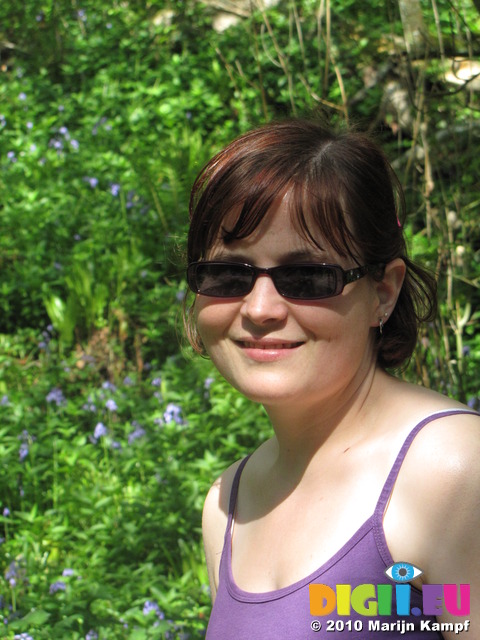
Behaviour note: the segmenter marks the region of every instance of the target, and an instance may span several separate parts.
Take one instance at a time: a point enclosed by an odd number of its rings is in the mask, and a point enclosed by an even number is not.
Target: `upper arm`
[[[428,521],[423,522],[424,544],[422,554],[426,580],[431,584],[470,584],[470,614],[461,617],[450,614],[443,603],[443,611],[438,617],[439,622],[459,623],[466,619],[470,620],[471,636],[480,638],[480,573],[479,569],[480,549],[480,418],[473,416],[455,416],[449,419],[449,424],[438,424],[439,439],[435,443],[426,461],[428,465],[424,470],[426,484],[430,494],[429,503],[424,504],[424,511],[428,516]],[[458,639],[458,633],[447,630],[442,631],[446,640]]]
[[[218,586],[220,560],[223,548],[224,539],[228,518],[228,509],[231,490],[234,476],[239,463],[240,462],[236,462],[223,473],[212,485],[206,497],[203,508],[202,527],[205,555],[211,592],[212,603],[214,602]]]

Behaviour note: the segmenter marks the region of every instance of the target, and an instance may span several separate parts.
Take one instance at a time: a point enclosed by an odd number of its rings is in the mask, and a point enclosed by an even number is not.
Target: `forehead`
[[[294,204],[291,193],[287,191],[284,195],[276,198],[266,214],[254,229],[246,237],[230,238],[229,233],[238,223],[240,208],[229,212],[225,218],[223,228],[209,252],[209,257],[214,254],[218,257],[219,253],[230,255],[241,254],[246,256],[251,251],[267,255],[288,256],[293,260],[320,259],[336,253],[326,240],[312,216],[307,217],[308,233],[303,229],[296,214]]]

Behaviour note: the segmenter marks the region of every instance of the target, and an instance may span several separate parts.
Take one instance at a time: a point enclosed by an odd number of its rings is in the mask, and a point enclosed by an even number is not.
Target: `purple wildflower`
[[[116,183],[113,183],[110,188],[110,189],[112,196],[116,197],[119,195],[120,189],[120,185]]]
[[[49,594],[54,594],[59,591],[66,591],[66,586],[65,582],[61,581],[56,581],[50,585]]]
[[[97,187],[98,185],[98,179],[95,177],[91,177],[86,176],[84,179],[90,186],[92,189]]]
[[[9,406],[9,400],[7,395],[5,393],[0,400],[0,406]]]
[[[46,397],[46,401],[49,403],[54,403],[58,406],[60,406],[66,403],[66,401],[62,391],[60,388],[55,387],[48,393]]]
[[[157,377],[152,380],[151,385],[155,387],[160,387],[161,385],[162,380],[161,377]]]
[[[33,640],[32,636],[31,636],[27,633],[20,633],[22,634],[17,634],[14,636],[14,640]]]
[[[65,568],[62,573],[62,576],[66,577],[75,575],[74,574],[74,570],[70,568]]]
[[[7,158],[13,163],[17,162],[17,159],[14,151],[9,151],[7,154]]]
[[[113,412],[118,410],[118,408],[116,402],[112,399],[108,399],[105,404],[105,406],[109,412],[110,411]]]
[[[104,437],[108,434],[108,430],[102,422],[100,422],[95,426],[94,433],[94,437],[95,441],[96,441],[102,437]]]
[[[11,514],[10,509],[9,511],[8,507],[5,507],[3,511],[3,516],[5,517],[9,517]]]
[[[12,561],[9,566],[5,574],[5,579],[9,582],[10,586],[14,587],[16,584],[16,580],[19,574],[18,569],[17,563],[14,561]]]
[[[78,140],[74,139],[72,139],[71,141],[70,139],[70,144],[73,149],[78,150],[80,145],[79,144]]]
[[[19,451],[19,458],[20,462],[23,462],[28,455],[29,453],[29,447],[27,443],[23,442],[20,446]]]
[[[174,422],[178,424],[184,424],[181,408],[173,403],[169,403],[166,408],[164,413],[164,417],[165,423],[170,424],[168,423]]]
[[[136,440],[146,435],[146,431],[137,423],[132,423],[135,427],[134,431],[131,432],[128,437],[128,443],[131,444]]]
[[[27,99],[27,95],[23,92],[21,92],[18,96],[19,100],[24,101]]]
[[[86,640],[96,640],[98,639],[98,635],[96,631],[92,630],[91,630],[86,634],[85,639]]]
[[[158,604],[154,601],[146,601],[143,608],[143,613],[146,617],[147,616],[153,612],[157,615],[158,618],[163,620],[165,616],[163,612],[160,609]]]
[[[102,388],[106,390],[111,390],[109,391],[115,392],[116,390],[116,386],[112,383],[110,381],[106,381],[102,383]]]

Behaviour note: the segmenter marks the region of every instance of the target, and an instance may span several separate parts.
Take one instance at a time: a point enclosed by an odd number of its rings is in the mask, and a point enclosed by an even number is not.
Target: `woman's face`
[[[372,327],[377,327],[379,302],[375,284],[368,276],[347,285],[341,294],[330,299],[307,301],[291,300],[280,295],[269,276],[260,274],[251,292],[243,297],[221,299],[198,295],[195,305],[197,328],[207,352],[222,375],[247,397],[268,407],[296,403],[301,407],[336,398],[341,402],[348,390],[355,391],[375,365]],[[251,236],[225,245],[220,241],[209,251],[208,260],[239,261],[262,267],[272,267],[291,263],[312,262],[339,264],[345,269],[357,266],[351,258],[343,258],[327,247],[328,243],[319,236],[318,240],[324,251],[318,248],[297,232],[288,211],[288,192],[283,199],[279,199]]]

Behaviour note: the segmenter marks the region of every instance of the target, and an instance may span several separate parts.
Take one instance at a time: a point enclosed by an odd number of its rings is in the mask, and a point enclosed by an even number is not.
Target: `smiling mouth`
[[[245,341],[239,341],[238,344],[243,348],[251,349],[270,350],[274,350],[293,349],[302,345],[302,342],[286,343],[281,342],[277,343],[272,342],[270,343],[264,343]]]

